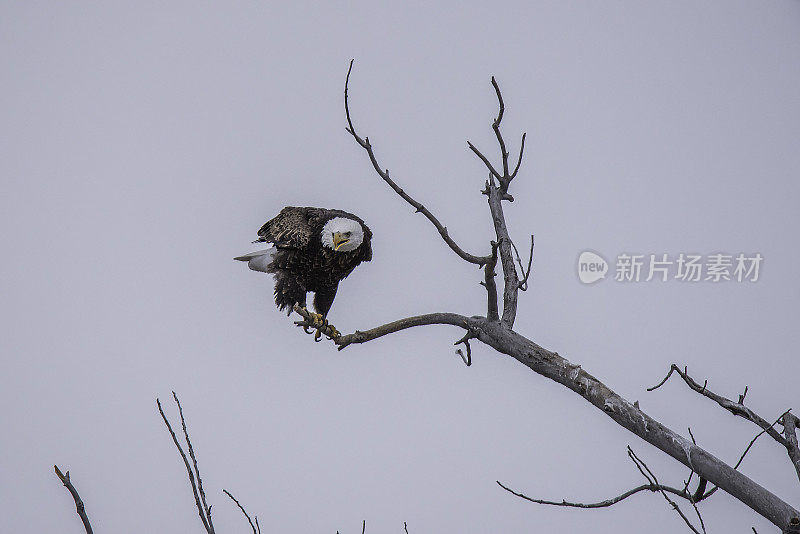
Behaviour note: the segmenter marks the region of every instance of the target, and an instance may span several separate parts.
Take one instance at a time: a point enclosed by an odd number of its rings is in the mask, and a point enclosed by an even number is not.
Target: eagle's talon
[[[315,334],[314,336],[314,340],[315,342],[319,342],[321,341],[322,331],[318,329]]]

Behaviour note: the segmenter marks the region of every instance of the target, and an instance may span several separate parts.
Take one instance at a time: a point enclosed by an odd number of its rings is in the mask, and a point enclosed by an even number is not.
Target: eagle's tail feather
[[[272,261],[276,250],[273,246],[272,248],[256,251],[234,258],[235,260],[248,262],[248,267],[252,270],[262,272],[268,272],[268,266]]]

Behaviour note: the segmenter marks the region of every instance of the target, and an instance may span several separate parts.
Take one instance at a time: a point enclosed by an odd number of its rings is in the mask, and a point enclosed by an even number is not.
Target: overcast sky
[[[369,533],[431,533],[673,533],[687,530],[659,495],[640,494],[608,510],[573,510],[528,504],[497,487],[495,479],[534,497],[586,501],[605,499],[644,482],[624,452],[628,443],[665,483],[681,486],[688,470],[611,421],[580,397],[485,347],[473,343],[473,367],[463,366],[452,345],[463,333],[447,326],[418,328],[339,352],[329,343],[313,343],[272,303],[272,280],[231,259],[249,249],[258,227],[288,204],[340,208],[359,214],[374,232],[374,258],[343,281],[329,318],[344,333],[427,311],[485,314],[481,274],[445,248],[434,228],[378,179],[365,154],[345,132],[342,92],[348,61],[356,58],[350,86],[353,118],[395,180],[439,217],[465,250],[485,255],[493,230],[481,189],[486,171],[466,147],[468,138],[498,161],[490,123],[497,106],[489,78],[496,75],[507,103],[503,127],[512,153],[527,130],[527,155],[506,211],[513,237],[522,245],[534,232],[537,245],[530,290],[521,295],[517,330],[595,375],[655,418],[684,435],[689,425],[701,446],[733,464],[758,430],[675,382],[648,394],[672,362],[685,365],[716,392],[735,398],[747,384],[749,405],[770,421],[791,406],[800,411],[797,383],[800,149],[800,2],[692,1],[658,2],[281,2],[3,2],[0,8],[0,122],[2,337],[0,341],[0,531],[83,533],[71,499],[52,472],[53,463],[71,471],[97,533],[202,532],[183,465],[155,409],[158,396],[172,415],[171,390],[180,394],[219,532],[248,532],[249,526],[221,489],[231,490],[269,532],[359,532],[364,518]],[[599,252],[614,267],[618,254],[762,254],[758,282],[615,282],[612,275],[592,285],[580,284],[575,261],[584,249]],[[794,505],[800,506],[797,478],[783,449],[763,437],[740,469]],[[701,506],[709,533],[772,532],[768,522],[720,491]]]

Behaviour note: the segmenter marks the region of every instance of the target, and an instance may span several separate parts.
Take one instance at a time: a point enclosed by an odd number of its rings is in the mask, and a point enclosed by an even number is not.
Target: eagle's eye
[[[349,238],[351,236],[351,232],[348,231],[343,234],[344,236]]]

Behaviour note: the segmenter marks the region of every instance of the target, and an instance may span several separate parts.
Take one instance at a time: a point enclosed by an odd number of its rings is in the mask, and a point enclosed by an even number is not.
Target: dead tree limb
[[[54,471],[63,484],[68,490],[73,498],[76,506],[76,511],[82,521],[87,534],[94,534],[89,520],[85,510],[85,506],[76,489],[70,479],[70,472],[62,473],[58,466],[54,464]]]
[[[506,108],[498,84],[493,77],[492,82],[500,109],[491,125],[500,146],[502,169],[501,173],[482,152],[468,141],[468,147],[485,165],[489,174],[483,192],[487,197],[504,278],[503,311],[499,322],[491,315],[491,301],[486,316],[468,316],[452,313],[436,313],[401,319],[368,330],[342,336],[331,336],[339,351],[352,344],[368,342],[388,334],[416,326],[442,324],[461,327],[471,334],[470,339],[476,339],[503,354],[509,355],[533,371],[566,387],[579,395],[620,425],[688,467],[702,479],[716,485],[786,532],[796,523],[800,524],[800,511],[691,441],[668,428],[616,393],[594,376],[554,352],[547,350],[513,330],[520,286],[526,283],[528,274],[523,271],[521,280],[514,263],[513,248],[502,206],[503,201],[514,201],[508,190],[521,165],[524,136],[517,164],[513,172],[509,172],[508,160],[509,154],[499,128]],[[371,143],[357,134],[351,117],[348,92],[352,61],[345,82],[344,101],[348,132],[366,152],[375,171],[402,198],[423,213],[434,225],[449,247],[465,260],[484,267],[493,256],[474,256],[463,251],[449,236],[446,230],[430,212],[404,192],[378,163]],[[797,421],[783,418],[795,436]],[[491,286],[488,280],[491,276],[487,270],[484,281],[488,292]],[[784,442],[790,442],[790,437],[778,436]],[[304,317],[301,326],[310,318]]]
[[[748,407],[744,405],[747,389],[740,395],[737,403],[708,389],[707,379],[702,386],[689,375],[687,369],[681,370],[674,362],[664,379],[655,386],[648,388],[649,392],[661,387],[671,377],[673,373],[677,373],[691,389],[712,400],[734,415],[748,420],[760,427],[763,431],[786,449],[798,477],[800,480],[800,452],[795,431],[798,419],[788,411],[781,416],[776,423],[771,424]],[[773,427],[778,421],[785,427],[783,435]]]
[[[365,331],[358,331],[345,335],[335,336],[333,328],[329,325],[321,326],[321,331],[338,346],[338,350],[342,350],[352,344],[361,344],[389,334],[417,326],[432,325],[450,325],[460,327],[470,332],[476,319],[485,319],[481,318],[471,318],[453,313],[440,312],[410,317],[391,322]],[[313,319],[309,312],[296,305],[294,311],[303,317],[302,321],[294,322],[297,326],[306,328],[314,326]]]
[[[697,506],[696,496],[688,490],[689,480],[685,484],[683,489],[667,486],[660,483],[654,474],[642,460],[628,447],[627,452],[630,459],[647,481],[647,484],[640,485],[614,497],[593,503],[582,503],[563,500],[559,502],[533,498],[521,493],[512,490],[498,481],[499,486],[510,493],[525,500],[539,504],[566,507],[589,509],[604,508],[612,506],[640,492],[647,491],[661,493],[671,506],[680,516],[691,530],[699,534],[696,528],[677,505],[667,494],[672,494],[687,501],[692,505],[699,520],[702,531],[706,532],[704,522]],[[704,479],[701,480],[699,488],[704,486]]]
[[[530,497],[524,494],[514,491],[497,480],[496,482],[499,486],[508,492],[516,496],[528,501],[539,504],[566,507],[583,508],[588,509],[609,507],[628,498],[629,497],[643,491],[657,492],[661,489],[677,495],[681,497],[685,496],[683,491],[676,488],[664,486],[660,488],[651,483],[640,485],[621,494],[611,498],[596,502],[590,503],[585,503],[573,502],[564,500],[560,501],[552,501]]]
[[[353,60],[351,60],[345,87],[345,108],[348,125],[346,131],[351,134],[358,144],[366,151],[375,170],[381,177],[398,195],[415,208],[416,213],[422,213],[435,227],[448,246],[460,257],[466,261],[481,266],[491,260],[490,256],[478,256],[465,252],[450,236],[446,227],[426,208],[409,195],[390,178],[388,169],[383,169],[378,162],[368,137],[362,138],[357,134],[350,117],[347,93],[350,73],[353,65]]]

